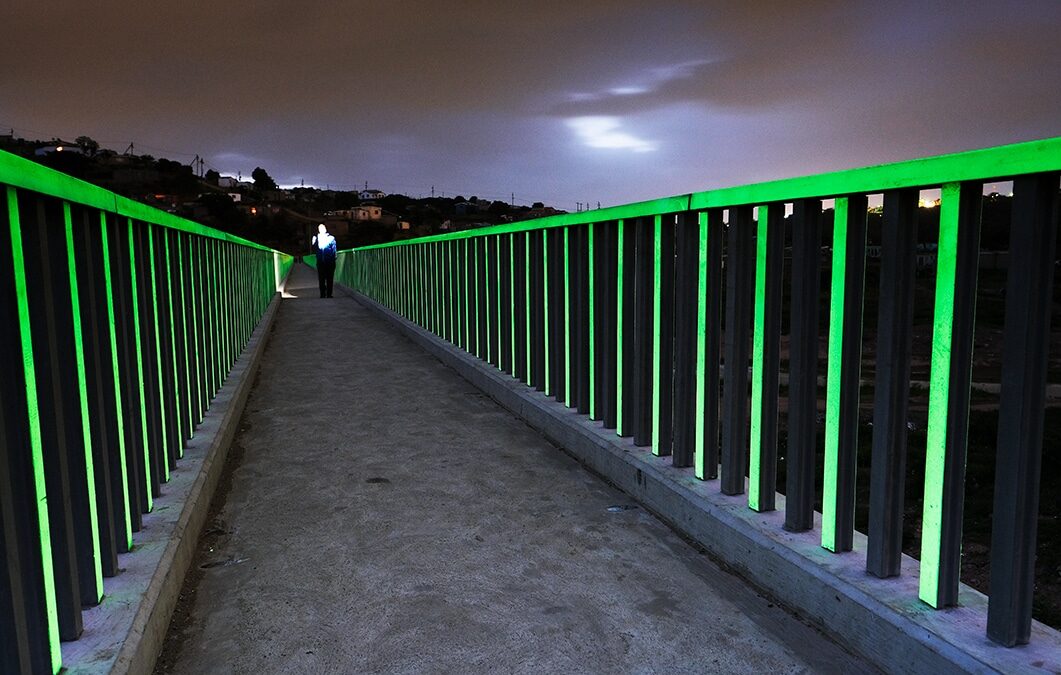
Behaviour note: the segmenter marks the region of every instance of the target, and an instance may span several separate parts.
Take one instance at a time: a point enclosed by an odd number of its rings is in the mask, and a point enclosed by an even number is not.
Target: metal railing
[[[919,190],[941,189],[921,532],[919,599],[937,609],[958,603],[975,300],[983,184],[1012,179],[1011,266],[1007,282],[992,532],[987,636],[1007,647],[1029,641],[1051,299],[1056,247],[1061,137],[894,164],[717,190],[340,252],[336,279],[435,334],[624,436],[719,486],[723,494],[746,494],[749,509],[773,511],[778,484],[779,404],[786,210],[791,211],[786,458],[784,528],[801,532],[814,528],[815,478],[822,482],[821,547],[839,554],[853,547],[868,199],[883,194],[872,435],[866,570],[882,579],[900,574],[910,386],[912,317]],[[830,266],[825,396],[817,392],[823,257]],[[832,242],[823,242],[823,200],[833,200]],[[819,407],[824,409],[824,458],[817,461]]]
[[[4,672],[57,672],[63,664],[59,642],[77,639],[82,631],[82,608],[100,604],[106,591],[105,579],[118,573],[119,554],[131,551],[145,515],[182,457],[185,443],[192,437],[291,265],[292,257],[151,208],[18,157],[0,151],[0,381],[0,641],[0,669]]]

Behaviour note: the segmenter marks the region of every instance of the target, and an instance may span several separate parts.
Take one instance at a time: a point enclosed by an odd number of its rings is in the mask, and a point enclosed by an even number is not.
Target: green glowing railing
[[[920,571],[920,600],[937,609],[957,603],[981,200],[984,183],[1013,179],[1012,268],[1008,282],[995,494],[988,637],[1007,646],[1027,642],[1030,630],[1048,332],[1058,208],[1061,137],[887,165],[704,192],[340,252],[336,279],[396,313],[659,455],[732,496],[747,494],[748,508],[773,511],[777,492],[779,372],[786,240],[791,245],[788,409],[784,527],[797,532],[813,529],[815,475],[823,482],[820,545],[837,554],[853,550],[868,195],[884,194],[873,434],[867,548],[866,568],[877,577],[893,577],[900,573],[918,190],[941,188]],[[818,395],[819,298],[823,268],[831,270],[825,394]],[[834,200],[832,242],[822,242],[823,200]],[[817,464],[819,404],[825,411],[823,463]],[[832,246],[823,266],[822,243]]]
[[[61,666],[60,640],[75,640],[82,631],[81,608],[101,603],[107,591],[107,578],[119,573],[120,555],[132,551],[143,519],[183,454],[184,443],[191,438],[290,267],[292,257],[151,208],[18,157],[0,151],[0,196],[4,201],[0,231],[0,349],[0,509],[2,520],[0,602],[0,669],[4,672],[58,672]]]

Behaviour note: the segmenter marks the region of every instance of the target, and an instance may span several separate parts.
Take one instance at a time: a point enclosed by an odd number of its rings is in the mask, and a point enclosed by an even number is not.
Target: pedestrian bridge
[[[0,608],[3,672],[149,672],[156,663],[162,672],[503,670],[508,671],[1058,671],[1061,635],[1031,618],[1061,165],[1061,138],[896,164],[712,191],[339,253],[336,298],[319,299],[314,272],[283,254],[160,212],[12,156],[0,155],[6,206],[0,229],[0,282],[2,569]],[[1013,180],[1010,256],[1002,339],[989,597],[960,582],[982,186]],[[903,522],[908,433],[919,190],[940,190],[930,347],[922,510],[917,523]],[[859,439],[859,393],[872,391],[872,439]],[[856,490],[858,457],[872,457],[867,495]],[[903,526],[921,533],[917,559],[903,553]],[[869,273],[865,246],[879,236],[880,262]],[[868,225],[871,201],[880,197],[880,235]],[[856,531],[857,511],[866,513],[866,533]],[[871,378],[861,371],[868,353],[875,362]]]

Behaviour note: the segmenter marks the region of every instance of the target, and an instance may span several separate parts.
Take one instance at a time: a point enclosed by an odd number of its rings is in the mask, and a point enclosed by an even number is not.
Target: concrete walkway
[[[346,297],[319,300],[313,270],[296,266],[277,320],[214,507],[216,512],[185,585],[158,669],[159,673],[570,672],[872,672],[871,668],[745,586],[640,508],[608,509],[631,504],[623,494],[601,481],[456,375]]]

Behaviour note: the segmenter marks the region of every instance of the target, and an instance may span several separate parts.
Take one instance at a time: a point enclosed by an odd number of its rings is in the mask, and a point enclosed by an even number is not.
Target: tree
[[[276,190],[277,186],[275,182],[264,169],[260,167],[256,167],[251,174],[255,189],[259,191]]]
[[[220,174],[215,170],[211,169],[206,172],[205,177],[206,182],[215,186],[219,184]]]
[[[534,202],[531,208],[536,209],[540,209],[544,208],[544,204],[541,202]]]
[[[75,144],[79,146],[87,155],[92,156],[99,150],[99,143],[88,136],[80,136],[75,139]]]

